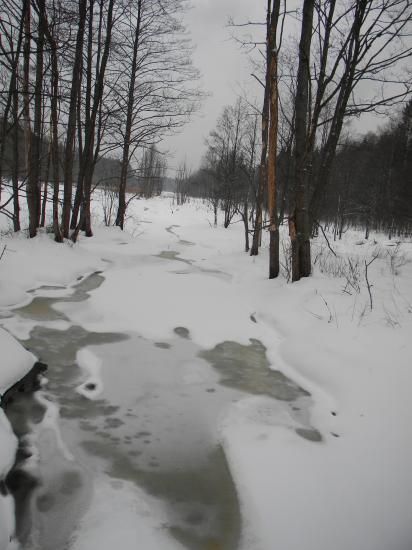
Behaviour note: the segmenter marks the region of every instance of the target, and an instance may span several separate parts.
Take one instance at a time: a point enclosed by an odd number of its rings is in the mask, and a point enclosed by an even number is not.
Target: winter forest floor
[[[412,401],[412,244],[374,235],[366,242],[359,231],[348,230],[341,241],[331,242],[337,256],[329,250],[322,235],[313,244],[314,276],[290,285],[285,265],[278,280],[267,281],[267,242],[255,259],[243,252],[243,224],[213,228],[213,213],[198,200],[179,206],[166,196],[131,202],[126,231],[100,226],[101,206],[95,201],[95,237],[58,245],[44,232],[34,239],[4,233],[0,240],[0,296],[1,394],[32,365],[35,356],[49,364],[48,382],[34,398],[25,398],[9,416],[16,424],[23,411],[30,415],[22,441],[31,456],[22,465],[39,483],[22,499],[16,499],[18,541],[13,538],[13,499],[0,495],[0,550],[23,548],[38,550],[142,549],[239,550],[410,550],[412,546]],[[17,442],[3,413],[0,417],[0,481],[12,466]]]

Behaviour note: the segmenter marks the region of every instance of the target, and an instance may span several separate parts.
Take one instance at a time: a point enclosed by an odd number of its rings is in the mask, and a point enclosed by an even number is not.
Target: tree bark
[[[53,222],[53,228],[56,242],[62,242],[63,240],[59,223],[59,152],[58,129],[58,114],[59,92],[59,73],[57,51],[57,45],[48,21],[46,9],[45,0],[37,0],[39,15],[39,19],[42,23],[45,35],[50,48],[51,64],[51,142],[50,146],[53,180],[53,212],[52,216]]]
[[[75,55],[72,74],[72,81],[70,93],[69,115],[68,118],[63,173],[64,183],[64,194],[62,216],[62,233],[64,238],[69,238],[69,233],[70,219],[72,204],[73,172],[74,147],[76,128],[77,101],[81,83],[82,73],[81,69],[82,63],[83,47],[87,6],[87,0],[79,0],[78,5],[79,23],[76,41]]]
[[[312,35],[314,0],[304,0],[302,25],[299,49],[299,61],[297,77],[297,86],[295,102],[295,197],[293,213],[290,217],[289,224],[292,253],[292,281],[297,281],[302,277],[310,276],[311,271],[310,230],[308,208],[308,174],[309,168],[307,160],[307,144],[309,93],[310,71],[310,51]]]
[[[13,114],[13,160],[12,177],[13,199],[13,228],[16,233],[21,230],[20,221],[19,189],[19,126],[18,122],[19,112],[18,94],[17,85],[17,78],[15,78],[13,94],[13,106],[12,110]]]
[[[80,101],[81,97],[81,90],[79,90],[78,97],[77,113],[79,164],[79,171],[77,180],[77,184],[71,219],[70,229],[75,231],[71,238],[76,240],[79,229],[78,221],[79,219],[80,210],[83,200],[83,183],[84,174],[81,168],[83,164],[84,148],[82,136],[82,126],[85,134],[90,125],[90,121],[92,96],[92,77],[93,55],[93,30],[94,8],[95,0],[89,0],[89,13],[88,28],[87,51],[86,76],[86,87],[84,100],[85,102],[85,117],[84,124],[82,124],[81,107]]]
[[[262,111],[261,132],[261,136],[262,148],[259,168],[258,185],[256,197],[256,207],[255,222],[250,255],[253,256],[258,255],[261,238],[263,211],[263,196],[265,184],[267,180],[267,160],[268,138],[269,117],[270,83],[269,61],[268,40],[266,42],[266,67],[265,84],[264,99]],[[269,35],[270,23],[270,0],[268,1],[266,25],[267,29],[267,36]]]
[[[274,0],[271,14],[269,32],[267,39],[269,56],[268,62],[269,68],[269,107],[270,119],[268,141],[268,170],[267,174],[269,225],[270,238],[269,253],[269,279],[276,278],[279,273],[279,234],[277,208],[276,193],[276,173],[277,151],[278,117],[278,73],[277,66],[278,62],[277,45],[277,29],[280,7],[280,0]]]
[[[24,124],[25,146],[25,153],[26,175],[29,178],[26,183],[26,193],[29,217],[29,234],[30,238],[36,237],[37,231],[37,216],[36,193],[30,186],[34,180],[30,180],[31,154],[31,149],[32,145],[30,121],[30,98],[29,94],[30,72],[31,27],[31,15],[30,2],[28,5],[25,15],[24,24],[25,36],[23,50],[23,84],[22,88],[23,96],[23,112]]]
[[[123,152],[121,168],[121,174],[119,186],[119,197],[118,210],[115,224],[123,230],[126,210],[126,187],[129,162],[130,139],[132,130],[135,96],[135,92],[137,69],[137,57],[140,40],[141,12],[142,6],[142,0],[139,0],[133,48],[133,53],[128,97],[126,126],[123,147]]]
[[[36,75],[34,93],[34,108],[33,131],[31,138],[30,158],[29,165],[28,181],[27,185],[30,196],[29,219],[29,230],[31,236],[35,235],[40,223],[41,205],[40,180],[41,137],[42,131],[43,103],[42,99],[43,93],[44,63],[45,23],[43,15],[39,15],[38,22],[38,28],[36,50]],[[41,6],[41,0],[37,3]]]
[[[80,229],[83,225],[87,238],[93,236],[91,225],[91,215],[90,208],[92,180],[95,162],[93,162],[94,156],[93,152],[96,124],[97,117],[103,94],[105,72],[110,51],[112,29],[113,25],[113,14],[114,0],[109,0],[106,25],[106,34],[103,53],[101,56],[101,60],[97,62],[96,73],[97,77],[94,89],[94,95],[89,124],[85,128],[85,142],[82,161],[80,168],[80,176],[83,182],[83,202],[80,222],[76,228],[72,236],[72,240],[76,240]],[[98,49],[98,61],[100,58],[100,46]]]

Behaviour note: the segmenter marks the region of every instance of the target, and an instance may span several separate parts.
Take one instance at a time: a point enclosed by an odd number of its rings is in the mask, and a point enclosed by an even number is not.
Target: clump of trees
[[[311,274],[311,237],[322,223],[331,219],[365,224],[367,234],[373,220],[374,227],[391,227],[399,232],[411,226],[403,203],[408,197],[408,157],[410,150],[410,104],[405,108],[398,127],[375,138],[374,154],[369,153],[371,136],[362,143],[348,142],[344,135],[345,124],[352,118],[367,112],[381,113],[407,102],[412,89],[411,75],[404,62],[411,56],[412,6],[408,0],[350,0],[343,2],[332,0],[304,0],[300,12],[286,12],[286,4],[276,0],[266,0],[266,34],[262,42],[248,38],[242,43],[258,50],[264,62],[259,75],[254,75],[262,85],[263,99],[260,115],[260,163],[255,164],[253,173],[258,173],[253,206],[253,236],[251,255],[258,254],[262,229],[270,231],[269,262],[269,278],[275,278],[279,272],[279,225],[287,214],[291,247],[292,280],[296,281]],[[207,160],[214,168],[214,181],[224,180],[230,188],[210,187],[219,190],[220,202],[226,213],[226,203],[244,187],[243,179],[232,170],[232,178],[219,176],[224,155],[212,153],[218,147],[209,145]],[[299,36],[288,41],[284,35],[287,19],[298,15],[300,21]],[[362,158],[355,176],[346,159],[363,149],[366,156]],[[386,150],[365,179],[368,163],[380,147]],[[356,182],[370,182],[366,192]],[[360,198],[361,202],[353,212],[352,203]],[[218,137],[217,143],[229,143]],[[225,224],[231,219],[225,213]],[[217,127],[220,134],[221,120]]]
[[[412,101],[408,101],[397,117],[392,118],[391,122],[377,132],[368,134],[356,140],[348,138],[341,140],[333,167],[329,184],[326,188],[320,207],[320,216],[324,222],[333,228],[335,238],[339,238],[349,225],[364,228],[366,240],[371,230],[387,232],[389,238],[412,234],[412,189],[410,184],[412,169]]]
[[[2,3],[0,54],[2,58],[0,70],[0,211],[12,219],[16,232],[20,229],[20,203],[22,192],[26,192],[29,217],[29,236],[35,236],[45,217],[45,204],[52,188],[52,222],[55,239],[60,242],[66,237],[75,240],[83,229],[88,237],[92,235],[90,207],[98,166],[105,157],[115,157],[118,201],[115,223],[123,229],[127,205],[125,189],[139,167],[145,196],[157,191],[166,166],[154,148],[162,137],[182,126],[197,107],[200,95],[195,83],[198,74],[191,62],[192,48],[180,19],[187,5],[184,0],[70,0],[63,2],[52,0],[18,0]],[[4,175],[12,179],[11,194],[1,196]]]
[[[212,131],[207,142],[207,150],[202,163],[201,169],[189,178],[189,191],[191,195],[204,197],[212,206],[214,211],[215,225],[217,224],[217,214],[220,207],[224,213],[224,225],[227,229],[236,214],[241,216],[245,229],[245,250],[249,252],[250,244],[250,235],[249,224],[255,213],[257,186],[257,174],[256,161],[259,147],[258,116],[254,107],[250,105],[243,99],[239,98],[234,105],[225,107],[217,123],[216,129]]]

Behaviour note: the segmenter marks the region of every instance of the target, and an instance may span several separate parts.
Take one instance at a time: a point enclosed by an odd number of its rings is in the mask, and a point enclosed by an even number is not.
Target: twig
[[[7,248],[7,245],[4,245],[3,249],[0,255],[0,262]]]
[[[334,255],[336,258],[337,256],[337,255],[334,250],[333,250],[331,246],[324,230],[321,224],[319,223],[317,223],[318,227],[320,227],[321,230],[326,241],[327,245],[329,249]]]
[[[323,301],[329,313],[329,318],[328,323],[329,323],[333,320],[333,316],[330,308],[327,302],[323,296],[319,293],[319,295]]]
[[[371,312],[373,308],[373,301],[372,296],[371,289],[373,285],[370,284],[368,277],[368,268],[378,257],[378,255],[376,255],[368,262],[364,261],[365,265],[365,277],[369,295],[370,303],[370,308]]]

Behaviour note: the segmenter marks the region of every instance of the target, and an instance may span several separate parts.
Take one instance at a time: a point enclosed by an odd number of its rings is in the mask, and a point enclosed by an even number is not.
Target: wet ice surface
[[[231,403],[251,394],[265,396],[284,401],[299,424],[298,434],[312,441],[320,441],[320,435],[310,427],[306,418],[307,394],[278,372],[270,370],[264,346],[254,339],[247,347],[234,342],[224,342],[210,350],[202,350],[190,340],[188,327],[176,327],[173,339],[154,343],[135,334],[93,333],[74,325],[64,331],[41,326],[41,322],[67,321],[64,314],[53,309],[55,303],[87,300],[89,292],[101,285],[105,279],[99,274],[94,274],[75,285],[71,295],[58,298],[36,297],[30,305],[15,311],[16,316],[38,323],[24,344],[49,365],[46,395],[60,407],[60,427],[64,441],[74,456],[74,461],[63,456],[50,431],[42,430],[38,439],[39,455],[38,482],[22,495],[22,483],[15,479],[20,538],[27,548],[38,550],[62,550],[70,547],[70,537],[89,502],[93,476],[105,475],[114,480],[131,481],[162,502],[168,518],[166,529],[187,548],[194,550],[222,549],[234,550],[238,547],[241,531],[241,520],[236,491],[217,433],[219,421]],[[76,364],[76,353],[86,346],[102,361],[101,370],[105,390],[98,399],[89,400],[75,391],[84,381],[84,373]],[[27,413],[34,416],[34,422],[42,422],[41,408],[33,399],[23,398],[12,409],[13,422],[23,434],[31,429],[21,421]]]
[[[175,261],[185,263],[191,267],[181,270],[177,270],[173,271],[173,273],[182,275],[196,273],[200,273],[213,276],[225,280],[231,280],[232,276],[225,272],[216,269],[204,268],[195,264],[197,263],[193,260],[189,260],[180,256],[180,252],[173,250],[165,250],[154,256],[162,259],[171,261]],[[179,241],[180,244],[184,244],[185,242]],[[193,244],[188,241],[187,240],[186,243]]]

